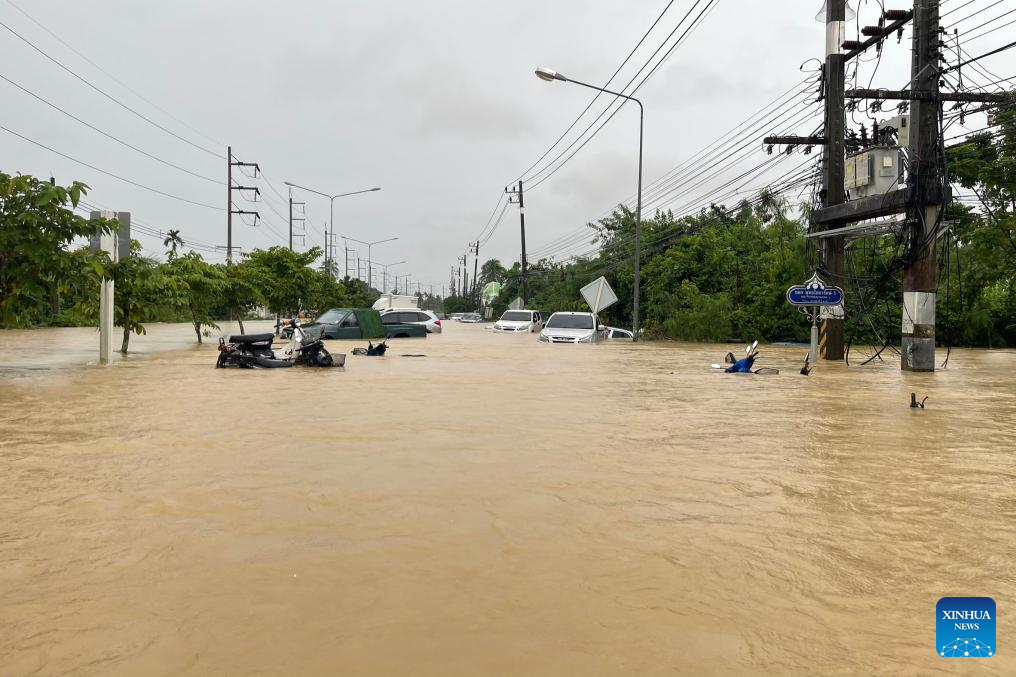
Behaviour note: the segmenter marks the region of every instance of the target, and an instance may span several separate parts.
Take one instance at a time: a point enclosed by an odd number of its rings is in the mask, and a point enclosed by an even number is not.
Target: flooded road
[[[345,370],[214,370],[214,345],[154,353],[110,366],[51,370],[0,382],[0,675],[843,675],[1016,674],[1016,397],[1014,352],[954,351],[947,371],[901,375],[895,362],[861,368],[822,365],[806,378],[796,374],[803,349],[763,346],[759,365],[781,368],[779,376],[734,376],[709,369],[729,347],[679,344],[540,345],[530,336],[498,336],[481,327],[447,322],[444,335],[392,342],[387,358],[348,357]],[[942,596],[990,596],[998,603],[998,654],[990,659],[950,660],[935,654],[935,604]],[[928,396],[927,409],[909,409],[910,391]],[[333,352],[348,352],[356,344],[331,343]]]

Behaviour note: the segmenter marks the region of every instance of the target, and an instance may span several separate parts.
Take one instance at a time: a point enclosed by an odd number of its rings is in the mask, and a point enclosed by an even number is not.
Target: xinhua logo
[[[996,653],[996,605],[993,599],[988,597],[945,597],[940,599],[936,607],[936,622],[937,652],[944,657],[990,657]]]

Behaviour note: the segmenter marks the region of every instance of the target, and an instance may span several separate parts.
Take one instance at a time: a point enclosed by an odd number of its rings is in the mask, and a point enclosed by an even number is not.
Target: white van
[[[531,310],[507,310],[493,326],[493,331],[508,332],[524,332],[535,333],[541,330],[543,326],[543,320],[540,312]]]

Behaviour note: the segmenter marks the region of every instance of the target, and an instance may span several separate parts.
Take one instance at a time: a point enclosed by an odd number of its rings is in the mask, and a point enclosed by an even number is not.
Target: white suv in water
[[[539,311],[525,310],[507,310],[493,326],[494,331],[509,332],[528,332],[533,333],[540,330],[543,326],[542,318]]]
[[[604,337],[606,327],[598,323],[597,317],[594,313],[584,312],[557,312],[550,316],[541,332],[538,340],[542,342],[559,343],[583,343],[600,342]]]

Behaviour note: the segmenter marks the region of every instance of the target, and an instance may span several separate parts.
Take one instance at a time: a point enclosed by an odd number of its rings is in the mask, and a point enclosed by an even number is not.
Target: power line
[[[541,170],[530,176],[530,191],[547,180],[563,167],[596,136],[599,132],[624,106],[629,101],[616,96],[613,102],[596,117],[574,141]],[[695,3],[647,61],[620,91],[628,96],[634,95],[700,23],[704,16],[715,7],[720,0],[706,0],[707,4],[647,75],[630,91],[626,91],[662,49],[673,35],[678,31],[702,0],[696,0]],[[621,102],[600,125],[573,151],[554,167],[554,163],[561,159],[607,112],[617,101]]]
[[[215,140],[181,120],[157,104],[147,98],[106,70],[94,61],[71,45],[28,13],[22,8],[11,0],[6,0],[6,2],[40,28],[80,58],[95,68],[122,87],[143,101],[179,124],[217,145],[225,145]]]
[[[0,73],[0,78],[16,88],[94,131],[124,146],[160,163],[195,177],[217,184],[221,181],[200,174],[175,164],[169,161],[143,150],[87,122],[5,76]]]
[[[794,109],[800,97],[810,89],[810,84],[802,90],[794,92],[802,85],[814,80],[809,76],[781,94],[724,134],[649,184],[649,189],[643,192],[647,199],[646,205],[650,208],[661,203],[666,196],[687,185],[689,180],[702,177],[702,172],[714,167],[745,148],[755,145],[758,131],[784,122],[788,115],[798,114]],[[547,251],[561,246],[561,240],[577,241],[588,238],[588,231],[585,226],[575,232],[565,235],[538,248],[535,252],[543,256]],[[629,207],[635,196],[631,196],[622,203]],[[809,116],[806,110],[804,117],[788,124],[796,124]],[[611,209],[597,217],[604,218],[615,210]],[[724,164],[719,171],[723,171],[730,164]],[[727,154],[716,160],[722,152]],[[784,100],[792,92],[791,98]]]
[[[519,180],[528,181],[527,174],[552,152],[555,147],[560,143],[590,109],[603,93],[598,91],[583,110],[550,147],[529,167],[511,182],[516,184]],[[628,55],[603,86],[608,87],[614,79],[648,37],[672,5],[675,0],[670,0],[649,28]]]
[[[68,155],[5,127],[0,125],[1,130],[71,161],[99,172],[103,174],[124,182],[160,195],[183,202],[219,211],[224,211],[220,207],[192,200],[160,190],[118,175]]]
[[[112,102],[155,127],[183,142],[193,147],[217,158],[221,154],[193,142],[163,126],[122,102],[98,87],[50,55],[23,36],[18,33],[4,22],[0,21],[0,25],[13,35],[60,68]]]

